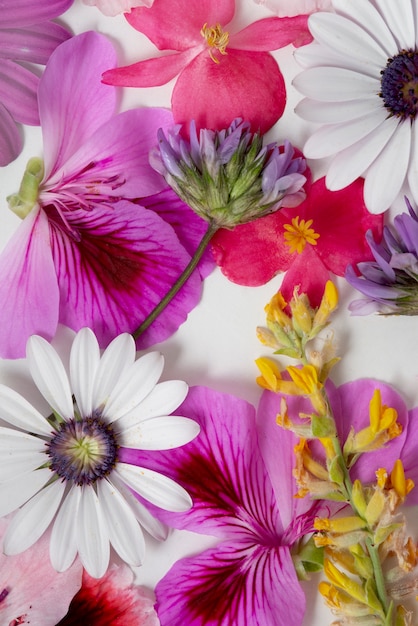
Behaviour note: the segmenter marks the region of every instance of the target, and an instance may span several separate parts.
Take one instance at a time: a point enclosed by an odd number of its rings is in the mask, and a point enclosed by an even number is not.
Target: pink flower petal
[[[309,31],[307,24],[307,15],[302,15],[297,17],[287,18],[267,18],[254,22],[242,30],[230,36],[230,47],[242,50],[265,51],[269,51],[276,50],[291,44],[298,46],[304,45],[310,43],[313,38]]]
[[[331,0],[255,0],[257,4],[264,5],[279,16],[281,17],[299,15],[311,13],[320,10],[332,10],[332,5]]]
[[[45,64],[56,47],[68,39],[71,35],[65,28],[53,22],[44,22],[46,23],[36,24],[27,28],[1,29],[1,40],[0,57],[18,60],[23,60],[40,64]]]
[[[402,460],[406,477],[411,479],[414,481],[415,487],[408,496],[406,503],[408,505],[418,505],[418,461],[417,448],[418,426],[418,406],[409,411],[408,418],[408,426],[407,433],[401,453],[400,457]]]
[[[116,63],[116,56],[113,46],[105,37],[93,32],[87,32],[65,42],[52,54],[39,85],[39,108],[44,142],[46,178],[65,163],[72,154],[105,122],[111,117],[115,107],[116,94],[114,89],[102,84],[100,78],[103,71]],[[81,65],[84,71],[79,71]]]
[[[38,77],[30,71],[16,63],[7,59],[0,59],[0,101],[10,112],[16,121],[24,124],[39,125],[37,92],[39,81]]]
[[[0,167],[7,165],[17,157],[21,150],[23,143],[21,134],[8,110],[0,103]]]
[[[2,322],[0,337],[0,354],[2,358],[16,358],[25,356],[26,342],[30,335],[37,334],[50,340],[55,333],[58,321],[58,303],[59,295],[56,274],[52,259],[47,218],[41,210],[33,210],[22,223],[0,256],[0,264],[2,268],[2,277],[0,283],[0,315]]]
[[[74,0],[38,0],[34,3],[33,0],[15,0],[8,2],[3,2],[1,8],[1,28],[21,28],[52,19],[64,13],[71,5]]]
[[[210,128],[216,130],[227,128],[233,119],[240,117],[250,122],[254,131],[264,133],[271,128],[283,113],[286,101],[286,92],[284,80],[276,61],[268,52],[252,52],[228,49],[228,54],[221,57],[219,63],[215,63],[205,50],[193,59],[180,75],[174,87],[172,97],[172,108],[175,122],[187,125],[194,118],[197,128]]]
[[[158,616],[162,626],[236,626],[240,625],[253,626],[301,626],[305,608],[305,597],[297,579],[289,549],[282,546],[256,545],[228,542],[194,557],[179,560],[156,586]]]
[[[314,247],[307,244],[305,248],[301,254],[295,254],[293,261],[286,273],[280,287],[280,291],[287,302],[289,302],[293,296],[296,286],[300,293],[305,293],[308,295],[311,305],[315,307],[319,306],[323,295],[326,282],[330,279],[329,271],[321,260]]]

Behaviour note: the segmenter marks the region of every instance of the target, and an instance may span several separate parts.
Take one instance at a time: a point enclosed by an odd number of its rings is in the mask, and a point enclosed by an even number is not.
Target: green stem
[[[192,258],[187,266],[180,276],[166,295],[141,324],[132,334],[136,340],[155,320],[171,301],[192,274],[199,262],[210,241],[219,228],[220,227],[213,223],[209,223],[208,227],[197,248]]]
[[[373,544],[370,537],[366,539],[366,543],[370,558],[373,566],[374,576],[374,580],[376,585],[376,589],[378,597],[384,609],[386,616],[389,610],[389,605],[381,563],[377,548]]]

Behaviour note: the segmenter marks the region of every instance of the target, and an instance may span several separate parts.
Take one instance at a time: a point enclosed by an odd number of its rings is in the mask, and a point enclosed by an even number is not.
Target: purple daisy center
[[[385,108],[389,111],[390,115],[398,117],[402,120],[415,118],[418,112],[418,52],[415,50],[402,50],[398,55],[388,59],[386,67],[381,73],[381,91],[379,94],[383,99]]]
[[[68,481],[72,481],[79,485],[89,485],[109,474],[114,468],[117,461],[119,448],[115,434],[111,426],[98,417],[93,416],[79,420],[71,419],[62,423],[47,445],[47,454],[50,458],[50,469],[60,477]]]

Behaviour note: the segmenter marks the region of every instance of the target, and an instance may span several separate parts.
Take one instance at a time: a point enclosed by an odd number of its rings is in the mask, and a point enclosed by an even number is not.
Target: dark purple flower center
[[[379,95],[383,99],[385,107],[391,115],[401,118],[402,120],[415,118],[418,112],[418,52],[415,50],[402,50],[399,54],[389,59],[385,68],[381,73],[381,91]]]
[[[47,444],[47,454],[50,458],[50,469],[63,479],[74,482],[79,485],[89,485],[109,474],[115,466],[118,456],[118,443],[114,432],[111,426],[98,417],[89,417],[79,420],[71,419],[60,424],[59,429]]]

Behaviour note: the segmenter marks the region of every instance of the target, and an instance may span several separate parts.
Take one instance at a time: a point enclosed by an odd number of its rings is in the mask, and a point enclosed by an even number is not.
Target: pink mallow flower
[[[72,35],[64,27],[49,21],[60,15],[70,7],[74,0],[39,0],[32,2],[25,0],[3,0],[0,4],[0,166],[5,166],[15,159],[21,151],[23,144],[21,132],[16,123],[39,125],[37,94],[39,82],[39,68],[34,68],[31,64],[44,65],[55,48]]]
[[[199,554],[178,560],[156,587],[157,611],[162,626],[221,626],[259,626],[264,623],[273,626],[298,626],[302,623],[306,601],[292,561],[291,551],[301,537],[312,530],[313,519],[319,510],[319,505],[306,499],[294,498],[297,488],[292,473],[294,462],[293,448],[297,438],[289,431],[283,431],[276,425],[275,416],[267,424],[263,410],[259,415],[258,428],[255,408],[243,400],[202,387],[194,387],[190,391],[180,410],[200,424],[202,430],[194,442],[170,451],[170,457],[162,452],[130,452],[134,455],[141,454],[141,464],[163,471],[188,489],[194,504],[187,514],[160,513],[160,518],[171,526],[218,537],[217,545]],[[274,462],[276,470],[269,474],[269,468]]]
[[[332,0],[253,0],[258,4],[266,7],[272,11],[280,17],[300,15],[303,14],[310,14],[321,10],[325,10],[329,11],[332,10]]]
[[[259,20],[236,32],[231,24],[235,9],[235,0],[156,0],[150,9],[142,8],[134,9],[125,17],[133,27],[147,36],[158,48],[171,53],[105,72],[103,78],[104,82],[120,86],[147,87],[162,85],[178,76],[172,95],[172,108],[175,121],[182,124],[195,120],[197,128],[209,128],[216,130],[228,127],[232,119],[239,117],[250,122],[253,130],[265,133],[282,115],[286,101],[286,91],[283,77],[277,64],[270,51],[292,44],[299,46],[312,40],[307,28],[307,16],[280,19],[275,17]]]
[[[189,262],[194,239],[199,241],[204,227],[190,209],[181,206],[172,192],[166,192],[164,179],[149,166],[149,152],[157,140],[157,129],[172,126],[172,115],[167,109],[138,108],[114,116],[116,89],[101,84],[101,72],[116,63],[115,51],[107,38],[90,31],[63,43],[52,55],[39,85],[39,105],[44,145],[44,166],[40,158],[30,160],[19,192],[9,198],[10,207],[24,219],[0,257],[0,314],[2,322],[0,334],[0,357],[12,358],[24,356],[27,338],[34,333],[51,340],[59,322],[77,331],[85,325],[93,329],[102,347],[121,332],[133,332],[164,296]],[[201,279],[199,272],[194,272],[187,284],[153,325],[141,337],[137,346],[145,347],[165,339],[177,329],[200,299]],[[192,234],[176,233],[176,222],[186,211]],[[155,211],[129,200],[145,197]],[[158,214],[170,214],[168,220]]]
[[[84,4],[91,6],[96,6],[104,15],[112,17],[125,12],[130,12],[133,8],[142,6],[151,7],[153,3],[153,0],[83,0]]]
[[[363,181],[359,179],[341,191],[329,192],[322,177],[308,189],[306,199],[295,208],[285,209],[250,223],[237,226],[233,231],[223,230],[217,232],[212,241],[212,249],[217,263],[225,275],[233,282],[248,286],[257,286],[267,282],[280,272],[286,272],[280,291],[286,300],[290,301],[295,287],[299,285],[299,292],[307,293],[313,306],[319,305],[330,272],[343,277],[348,264],[371,259],[372,255],[365,239],[365,233],[370,229],[377,240],[381,237],[384,219],[369,214],[363,201]]]

